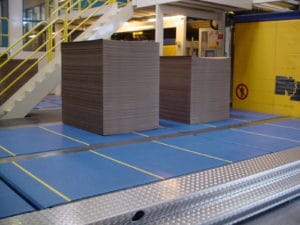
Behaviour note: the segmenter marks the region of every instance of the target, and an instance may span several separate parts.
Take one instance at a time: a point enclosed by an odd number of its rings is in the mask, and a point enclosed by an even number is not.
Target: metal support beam
[[[178,21],[178,24],[176,28],[176,46],[177,44],[176,51],[176,55],[178,56],[182,56],[186,55],[186,29],[187,31],[186,17],[183,18],[179,20],[181,21]]]
[[[23,34],[23,22],[22,24],[23,6],[22,1],[18,0],[10,0],[8,5],[9,9],[9,43],[12,44],[16,42]],[[10,53],[19,48],[23,44],[18,44],[18,45],[14,47]]]
[[[225,12],[219,14],[218,24],[219,32],[220,33],[223,35],[223,39],[220,39],[219,42],[220,47],[218,51],[219,51],[217,55],[220,56],[225,56],[225,39],[226,41],[225,36],[226,32],[225,31],[225,18],[226,20]]]
[[[248,9],[252,9],[252,0],[240,0],[236,1],[228,0],[199,0],[195,1],[200,3],[203,2],[213,3],[213,5],[228,6],[233,8]],[[155,4],[163,4],[180,2],[182,1],[172,0],[155,0],[157,1],[149,0],[134,0],[133,3],[137,8],[145,7],[149,6],[153,6]]]
[[[163,21],[163,12],[160,5],[157,4],[156,7],[156,15],[155,32],[155,41],[159,43],[159,52],[162,57],[163,54],[163,43],[164,35],[163,37],[164,32]]]
[[[204,0],[204,2],[208,2],[222,5],[231,6],[236,8],[247,9],[252,9],[252,0],[240,0],[236,1],[228,0]]]
[[[189,8],[185,7],[178,6],[162,5],[160,6],[164,14],[178,14],[183,15],[189,17],[197,18],[201,19],[216,20],[218,19],[218,14],[213,12],[205,11],[205,10]]]

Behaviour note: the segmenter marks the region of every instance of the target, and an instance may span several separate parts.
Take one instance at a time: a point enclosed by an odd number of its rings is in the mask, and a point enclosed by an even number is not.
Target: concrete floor
[[[240,225],[300,225],[300,198],[291,201],[277,207],[273,209],[258,215],[248,219],[243,222],[237,224]]]

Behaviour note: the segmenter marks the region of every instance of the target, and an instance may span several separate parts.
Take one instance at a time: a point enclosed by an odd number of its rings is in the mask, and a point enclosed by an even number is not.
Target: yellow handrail
[[[2,44],[2,37],[6,37],[9,38],[9,31],[7,31],[7,34],[2,33],[2,21],[6,21],[7,23],[7,27],[9,25],[9,21],[7,17],[0,17],[0,22],[1,20],[0,25],[0,33],[1,31],[0,36],[0,47]]]
[[[47,56],[48,52],[45,52],[43,55],[30,66],[21,74],[8,85],[0,92],[0,96],[1,96],[5,93],[18,81],[22,78],[35,66],[43,59]],[[22,65],[29,60],[30,57],[35,54],[43,47],[46,45],[49,40],[48,40],[42,44],[39,48],[35,50],[35,52],[31,54],[31,56],[27,57],[22,63]],[[61,44],[62,40],[61,40],[52,47],[52,49],[49,49],[49,51],[53,51],[57,46]],[[60,32],[63,30],[61,29],[59,32]]]
[[[44,47],[46,42],[48,43],[49,40],[48,40],[45,42],[40,46],[32,53],[12,70],[0,80],[0,84],[1,84],[6,80],[15,72],[23,65],[33,56],[43,47]],[[43,29],[37,34],[36,35],[33,39],[38,37],[43,33],[48,30],[48,27],[53,27],[53,26],[56,22],[63,21],[62,19],[58,18],[50,23]],[[11,56],[2,63],[1,66],[2,67],[10,61],[16,55],[14,54]],[[26,47],[33,41],[31,40],[24,45]],[[21,48],[17,51],[19,52],[22,50]],[[57,35],[57,34],[58,33],[54,34]],[[52,31],[51,34],[52,36]],[[47,52],[48,53],[49,49]]]
[[[26,38],[34,31],[39,27],[42,25],[47,24],[49,24],[45,21],[43,21],[39,23],[35,26],[29,31],[23,35],[23,36],[16,40],[14,44],[11,45],[7,48],[1,53],[0,57],[6,54],[13,48]],[[1,65],[0,67],[1,69]]]
[[[15,79],[2,90],[1,89],[0,96],[1,96],[5,93],[18,81],[23,77],[35,66],[42,60],[46,57],[53,54],[53,50],[57,48],[62,42],[66,42],[69,36],[104,7],[110,4],[116,3],[116,0],[109,0],[105,1],[102,5],[98,7],[74,28],[70,31],[68,31],[70,25],[76,20],[80,19],[83,13],[84,13],[91,8],[98,2],[102,2],[102,0],[88,0],[88,6],[81,9],[79,13],[70,21],[68,21],[68,17],[67,15],[75,6],[79,4],[81,8],[81,1],[82,0],[77,0],[71,4],[66,8],[65,15],[65,19],[60,18],[54,19],[48,23],[44,22],[44,24],[48,24],[40,31],[39,31],[33,39],[37,38],[47,31],[48,35],[48,39],[33,52],[16,67],[0,80],[0,84],[6,80],[22,66],[27,62],[40,51],[43,47],[47,46],[47,51],[41,56],[32,64]],[[10,60],[17,54],[29,45],[34,40],[29,40],[23,47],[18,50],[16,54],[15,53],[11,56],[5,62],[0,65],[0,69]],[[64,27],[59,30],[60,31],[56,31],[54,35],[52,33],[53,29],[58,22],[62,22]],[[59,36],[60,32],[64,34],[60,40],[55,40],[57,41],[53,47],[53,41],[58,34]],[[58,12],[56,11],[53,15]],[[51,56],[50,60],[53,58]]]
[[[98,12],[102,9],[107,5],[111,4],[116,3],[116,0],[107,0],[109,1],[105,1],[104,3],[91,13],[90,13],[88,17],[87,17],[80,23],[74,28],[69,32],[68,33],[67,40],[72,33],[73,33],[81,26],[92,17]],[[76,18],[74,18],[69,22],[67,22],[67,26],[71,25],[74,21],[81,17],[82,14],[87,10],[93,7],[99,0],[94,0],[93,2],[88,5],[88,7],[83,8],[86,10],[81,11]],[[67,16],[68,14],[69,13],[64,14]],[[68,21],[68,18],[66,18],[66,21]]]
[[[14,42],[15,43],[11,45],[3,51],[0,55],[0,57],[1,57],[9,53],[9,51],[13,49],[14,47],[23,42],[23,40],[27,38],[33,32],[39,27],[43,25],[48,24],[48,22],[46,21],[41,21],[21,37]],[[52,19],[53,20],[55,14],[61,10],[64,9],[67,4],[71,2],[71,0],[66,0],[66,2],[53,11],[50,15],[50,16]],[[0,66],[0,67],[1,68],[3,65]],[[51,23],[51,20],[50,21]]]

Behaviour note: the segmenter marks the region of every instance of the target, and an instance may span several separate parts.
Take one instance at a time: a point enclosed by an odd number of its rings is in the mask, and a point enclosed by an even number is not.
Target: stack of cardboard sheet
[[[163,118],[186,123],[195,123],[208,122],[227,119],[229,118],[230,92],[230,58],[216,58],[178,57],[161,57],[160,64],[160,117]]]
[[[152,129],[158,127],[159,113],[159,51],[157,43],[143,42],[130,42],[103,40],[95,40],[97,41],[77,42],[63,44],[62,49],[62,102],[63,122],[90,131],[101,134],[112,134],[123,133],[141,130]]]
[[[12,60],[11,60],[2,67],[0,71],[0,80],[5,78],[5,82],[4,80],[0,85],[0,90],[4,90],[6,88],[13,82],[17,79],[19,79],[1,96],[0,97],[0,104],[2,104],[7,100],[17,91],[29,80],[38,72],[38,63],[34,66],[29,70],[28,70],[36,61],[35,59],[31,59],[23,63],[23,61],[22,59],[14,59]],[[6,60],[1,58],[0,60],[0,64],[4,63]],[[11,73],[11,72],[15,68],[15,72]],[[28,71],[24,74],[22,74],[26,71]],[[19,66],[22,62],[23,64]]]

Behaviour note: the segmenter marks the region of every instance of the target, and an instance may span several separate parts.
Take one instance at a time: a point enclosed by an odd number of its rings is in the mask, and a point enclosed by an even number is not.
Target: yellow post
[[[46,13],[45,17],[46,15],[46,20],[48,20],[50,13],[50,2],[49,1],[51,0],[46,0]]]
[[[53,33],[53,28],[52,26],[54,25],[50,25],[47,32],[47,38],[48,42],[47,47],[48,63],[49,62],[53,59],[53,50],[52,52],[53,44],[53,36],[52,31]]]
[[[3,37],[2,28],[2,20],[1,18],[0,25],[0,32],[1,30],[0,37],[0,47],[2,47],[2,41]]]
[[[63,23],[63,42],[68,42],[68,21],[66,18]]]
[[[81,1],[81,0],[77,2],[79,2],[78,5],[78,11],[81,11]]]

